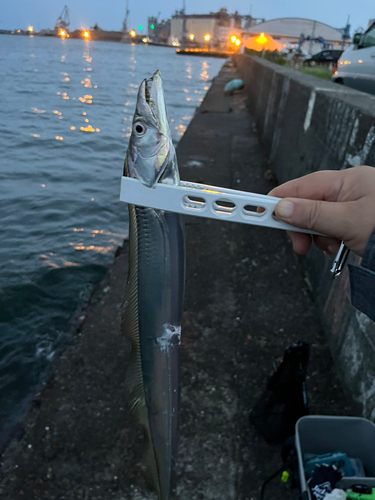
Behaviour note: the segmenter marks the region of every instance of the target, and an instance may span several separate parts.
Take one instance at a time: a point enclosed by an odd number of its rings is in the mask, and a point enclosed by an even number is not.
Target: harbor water
[[[119,188],[139,83],[157,69],[161,70],[174,143],[179,141],[209,87],[210,81],[219,71],[223,60],[176,55],[173,49],[167,48],[100,42],[0,35],[0,89],[2,100],[0,112],[0,446],[5,443],[13,426],[24,414],[35,391],[46,379],[51,361],[69,342],[72,318],[78,307],[88,298],[93,285],[102,279],[113,259],[115,251],[127,235],[127,208],[119,201]]]

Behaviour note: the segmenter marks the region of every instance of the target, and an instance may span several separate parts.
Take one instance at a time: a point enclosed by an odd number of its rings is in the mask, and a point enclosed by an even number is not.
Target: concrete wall
[[[340,169],[366,164],[375,166],[375,97],[362,93],[249,56],[235,56],[239,71],[245,83],[249,109],[255,120],[261,141],[269,157],[271,167],[275,170],[280,183],[318,170],[329,169]],[[332,353],[345,386],[356,403],[362,415],[375,420],[375,324],[364,315],[351,306],[348,272],[347,268],[335,282],[331,280],[329,270],[332,261],[314,248],[305,259],[307,273],[326,331]],[[359,263],[360,259],[352,255],[350,263]]]

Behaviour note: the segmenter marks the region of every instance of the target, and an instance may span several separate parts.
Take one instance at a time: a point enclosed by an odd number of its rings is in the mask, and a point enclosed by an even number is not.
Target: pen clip
[[[333,279],[340,275],[344,267],[350,252],[350,251],[345,245],[342,241],[338,251],[338,252],[335,258],[332,266],[330,271]]]

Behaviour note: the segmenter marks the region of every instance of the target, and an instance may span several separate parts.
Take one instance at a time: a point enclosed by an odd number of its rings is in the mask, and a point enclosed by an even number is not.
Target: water
[[[219,72],[222,60],[177,56],[172,49],[99,42],[31,37],[0,36],[0,89],[2,100],[0,111],[0,426],[0,443],[6,439],[10,426],[22,416],[35,390],[45,379],[50,362],[69,340],[70,321],[78,305],[87,298],[93,285],[102,279],[113,258],[115,250],[127,234],[127,207],[118,201],[120,178],[129,137],[138,84],[159,68],[162,74],[174,142],[178,142],[209,87],[209,80]]]

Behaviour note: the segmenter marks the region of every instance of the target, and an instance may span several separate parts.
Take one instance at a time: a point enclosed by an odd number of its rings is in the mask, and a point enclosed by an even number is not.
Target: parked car
[[[330,64],[336,64],[343,52],[342,50],[324,50],[312,56],[305,59],[303,63],[304,66],[311,66],[318,65],[323,66],[321,65],[327,66]]]
[[[375,94],[375,21],[364,34],[356,33],[353,38],[353,44],[343,53],[338,62],[337,68],[334,72],[332,76],[333,81],[367,93]]]

